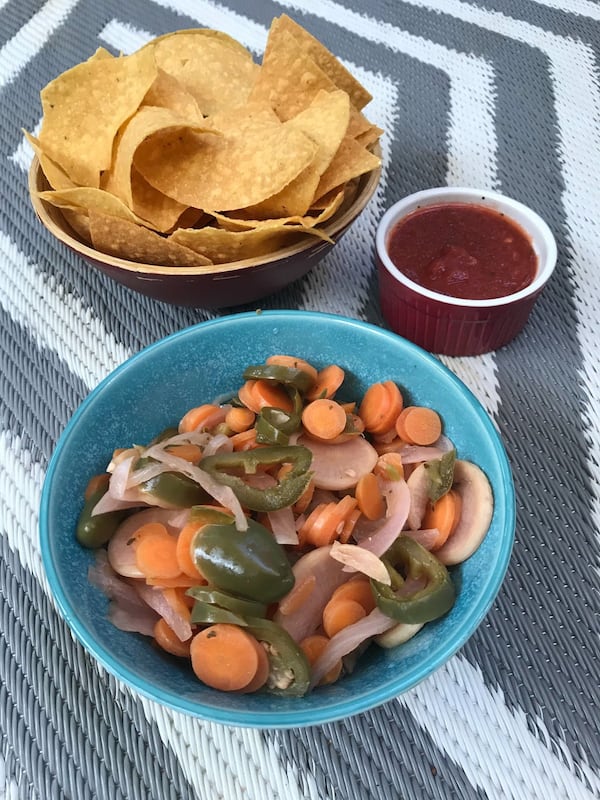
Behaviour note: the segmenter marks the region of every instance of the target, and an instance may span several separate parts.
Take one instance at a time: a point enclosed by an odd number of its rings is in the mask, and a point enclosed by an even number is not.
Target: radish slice
[[[369,442],[361,436],[356,436],[352,440],[338,444],[325,444],[317,441],[307,436],[301,436],[298,440],[298,444],[305,446],[311,451],[313,456],[311,466],[315,487],[337,491],[353,488],[362,476],[372,471],[378,459],[378,453]]]
[[[350,653],[367,640],[378,634],[382,633],[397,625],[396,621],[388,617],[376,607],[370,614],[352,625],[346,627],[332,637],[315,663],[312,668],[311,687],[317,685],[321,680],[337,663],[342,657]]]
[[[447,565],[457,564],[465,560],[474,553],[483,540],[490,526],[493,514],[493,495],[491,486],[487,477],[481,469],[473,463],[458,459],[455,463],[453,488],[459,493],[462,501],[461,516],[456,528],[450,537],[442,547],[435,552],[436,557],[443,563]]]
[[[123,576],[133,578],[143,578],[144,576],[137,567],[135,553],[136,531],[143,525],[154,522],[164,524],[171,534],[175,535],[177,531],[170,523],[174,516],[174,511],[167,509],[149,508],[134,514],[123,521],[109,541],[107,549],[109,563],[114,571]]]
[[[375,637],[375,642],[380,646],[387,649],[392,648],[404,643],[413,637],[424,625],[424,623],[417,623],[413,624],[407,623],[399,623],[387,631]]]
[[[283,627],[296,642],[300,642],[307,636],[315,632],[322,620],[323,609],[336,588],[349,580],[348,574],[343,572],[343,565],[330,557],[331,546],[324,546],[310,551],[300,558],[293,567],[293,571],[296,584],[301,584],[307,577],[314,576],[315,580],[314,588],[305,601],[298,609],[284,615],[278,610],[274,616],[274,621]],[[284,603],[285,598],[280,602]]]
[[[442,435],[433,445],[427,446],[423,446],[404,444],[398,452],[404,464],[420,463],[426,461],[438,459],[455,448],[451,440]]]
[[[344,571],[360,572],[368,577],[388,585],[391,585],[391,579],[387,570],[383,562],[375,554],[363,547],[357,545],[347,544],[342,544],[335,540],[331,546],[330,557],[344,565]]]
[[[433,528],[429,529],[422,529],[414,531],[412,530],[403,530],[402,534],[413,539],[423,546],[427,550],[432,551],[439,537],[439,532],[437,528]]]
[[[123,606],[113,600],[109,605],[107,616],[110,622],[116,627],[124,631],[138,633],[150,637],[154,637],[154,627],[160,616],[152,609],[146,605],[141,606],[139,610],[132,610]]]

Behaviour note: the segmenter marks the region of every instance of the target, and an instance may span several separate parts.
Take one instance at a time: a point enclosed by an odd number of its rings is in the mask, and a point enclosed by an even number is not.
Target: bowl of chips
[[[103,48],[50,82],[41,92],[43,116],[39,137],[26,134],[35,154],[29,176],[30,197],[38,216],[49,232],[92,265],[122,284],[157,299],[183,305],[223,307],[252,302],[298,279],[319,262],[353,223],[376,191],[381,171],[380,129],[369,121],[362,110],[372,96],[316,38],[286,15],[273,19],[260,65],[248,50],[225,33],[206,29],[183,30],[155,38],[130,55],[115,57]]]

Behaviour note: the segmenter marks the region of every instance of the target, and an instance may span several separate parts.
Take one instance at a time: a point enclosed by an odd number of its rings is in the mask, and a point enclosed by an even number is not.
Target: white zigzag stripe
[[[30,262],[6,234],[0,231],[0,256],[13,265],[13,269],[0,271],[0,303],[11,316],[27,328],[38,346],[55,351],[73,373],[91,389],[117,366],[129,357],[130,352],[111,335],[100,320],[95,317],[90,309],[83,306],[82,302],[73,297],[67,297],[65,288]],[[70,317],[65,318],[66,309]]]
[[[49,0],[0,50],[0,88],[12,81],[29,61],[33,58],[48,40],[56,28],[62,24],[76,5],[79,0]]]
[[[590,800],[600,789],[600,782],[591,769],[581,763],[575,765],[570,756],[567,760],[569,768],[559,758],[549,757],[545,744],[531,734],[525,713],[518,709],[512,710],[506,709],[501,691],[492,692],[484,686],[480,670],[462,658],[454,658],[438,671],[435,676],[398,699],[399,703],[407,708],[419,719],[426,715],[430,720],[427,729],[439,746],[464,769],[471,782],[485,791],[490,798],[501,797],[505,800],[538,800],[542,786],[548,798],[568,797],[572,800]],[[535,722],[542,731],[545,724],[539,719]],[[574,786],[573,773],[581,783]]]

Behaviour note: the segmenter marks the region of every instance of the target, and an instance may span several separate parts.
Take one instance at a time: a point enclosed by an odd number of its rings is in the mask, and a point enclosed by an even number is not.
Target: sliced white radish
[[[314,576],[315,581],[313,590],[302,605],[289,613],[283,614],[279,611],[274,615],[274,621],[283,627],[297,643],[315,631],[321,623],[324,608],[336,588],[349,580],[349,575],[343,571],[343,565],[330,557],[330,546],[324,546],[310,551],[301,557],[292,568],[294,573],[295,583],[299,586],[307,577]],[[285,598],[280,602],[285,603]]]
[[[393,648],[408,641],[420,631],[425,623],[417,623],[413,624],[407,623],[398,623],[387,631],[376,636],[375,641],[378,645],[384,648]]]
[[[372,471],[378,459],[377,451],[373,447],[364,437],[358,436],[349,441],[338,444],[324,444],[303,435],[298,440],[298,444],[306,447],[311,451],[313,456],[311,466],[315,487],[335,491],[350,489],[354,487],[362,476]]]
[[[453,489],[460,494],[462,504],[460,519],[457,526],[452,534],[443,546],[435,552],[436,557],[443,563],[447,565],[457,564],[465,560],[476,551],[483,540],[488,530],[492,520],[494,504],[492,488],[486,475],[478,466],[469,461],[457,460],[455,464]]]

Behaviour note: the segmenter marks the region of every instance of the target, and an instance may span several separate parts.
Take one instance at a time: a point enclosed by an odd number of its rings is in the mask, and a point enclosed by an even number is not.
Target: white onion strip
[[[156,445],[147,451],[147,455],[165,464],[180,473],[185,475],[194,481],[223,506],[231,511],[235,518],[236,528],[241,531],[247,530],[248,522],[241,505],[231,487],[221,484],[205,471],[185,460],[165,451]]]
[[[402,532],[410,509],[411,496],[406,482],[402,479],[394,481],[381,481],[380,485],[387,504],[386,516],[382,524],[378,527],[368,536],[360,540],[359,546],[379,556],[385,553]]]
[[[368,577],[388,585],[391,585],[391,578],[384,564],[380,558],[366,548],[351,544],[342,544],[338,541],[334,541],[331,546],[330,555],[332,558],[345,565],[345,571],[356,571],[360,572]]]
[[[346,627],[332,637],[315,663],[312,668],[311,687],[317,685],[321,680],[339,661],[342,657],[350,653],[366,640],[395,626],[397,622],[384,614],[376,607],[370,614],[352,625]]]

